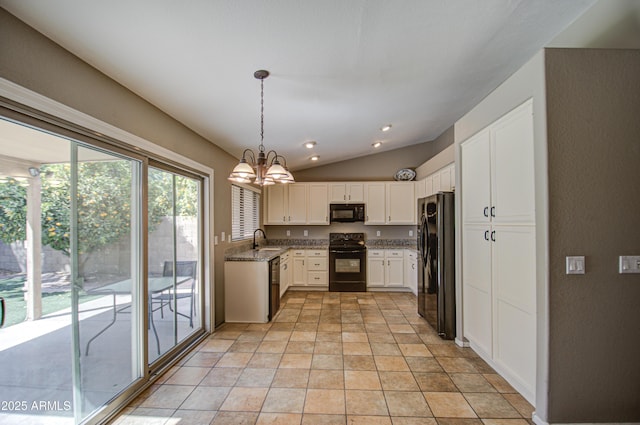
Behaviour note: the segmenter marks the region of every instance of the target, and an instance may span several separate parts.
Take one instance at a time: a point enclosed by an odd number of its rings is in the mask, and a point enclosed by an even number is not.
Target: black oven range
[[[341,292],[366,292],[366,258],[365,233],[330,233],[329,244],[329,290]]]

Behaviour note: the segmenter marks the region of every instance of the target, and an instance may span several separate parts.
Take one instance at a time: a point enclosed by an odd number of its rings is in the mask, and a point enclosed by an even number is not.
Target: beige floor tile
[[[301,341],[314,342],[316,338],[316,332],[304,331],[300,331],[296,330],[292,332],[291,336],[290,341]]]
[[[341,334],[342,328],[341,324],[337,323],[338,324],[326,323],[322,323],[322,321],[321,320],[318,326],[318,332],[322,332],[339,333]]]
[[[452,380],[451,380],[449,375],[445,373],[429,373],[415,372],[414,376],[422,392],[457,392],[459,391]]]
[[[424,417],[434,417],[421,392],[393,391],[384,391],[384,393],[388,408],[391,416],[401,416]]]
[[[286,413],[261,413],[258,417],[256,425],[300,425],[302,418],[302,414]]]
[[[437,420],[438,425],[483,425],[483,420],[476,418],[445,418],[439,417]]]
[[[527,425],[530,423],[526,421],[528,420],[522,419],[483,419],[482,421],[484,425]]]
[[[311,367],[312,355],[310,354],[284,354],[280,362],[279,368],[309,369]]]
[[[371,355],[372,353],[369,343],[363,342],[343,342],[343,355]]]
[[[315,347],[315,343],[308,341],[291,341],[286,345],[285,353],[309,354],[313,354]]]
[[[392,424],[395,425],[439,425],[435,418],[428,418],[406,417],[392,417]]]
[[[302,425],[346,425],[346,415],[333,415],[311,414],[303,414]]]
[[[441,358],[436,358],[444,370],[449,373],[477,373],[477,371],[473,365],[465,358],[439,357]]]
[[[292,388],[271,388],[268,393],[263,405],[262,412],[293,413],[302,413],[306,395],[306,391],[303,387],[298,389]]]
[[[387,416],[378,416],[356,415],[348,415],[347,417],[349,425],[392,425],[391,418]]]
[[[258,413],[246,412],[221,412],[223,411],[217,413],[211,425],[254,425],[258,417]]]
[[[252,353],[236,353],[228,352],[217,362],[216,367],[220,368],[225,367],[245,367],[253,355]]]
[[[316,342],[341,342],[342,340],[342,333],[340,332],[318,331],[316,337]]]
[[[501,394],[493,393],[464,393],[463,395],[480,418],[521,418],[521,416],[518,412]]]
[[[181,425],[195,425],[210,424],[217,412],[213,410],[177,410],[168,422],[168,424],[177,423]]]
[[[260,345],[260,341],[244,341],[238,340],[227,350],[230,352],[246,352],[251,353],[255,352],[259,345]]]
[[[355,323],[343,323],[342,325],[342,329],[343,333],[365,333],[365,328],[363,323],[359,322]]]
[[[194,389],[196,386],[170,385],[163,385],[153,393],[140,404],[140,407],[147,408],[163,408],[176,409],[184,402]]]
[[[231,389],[230,387],[212,387],[200,386],[195,388],[185,401],[180,405],[180,409],[189,410],[205,410],[218,411]]]
[[[345,414],[345,399],[344,390],[316,389],[308,389],[307,391],[304,409],[304,413],[335,414]]]
[[[346,412],[348,416],[353,415],[372,415],[377,416],[389,414],[383,392],[382,391],[360,390],[345,390],[346,406]]]
[[[427,347],[423,344],[398,344],[401,352],[406,357],[431,357],[433,356]]]
[[[261,341],[267,333],[264,331],[248,331],[249,330],[242,332],[242,334],[236,339],[239,341]]]
[[[345,388],[349,390],[381,390],[382,386],[379,377],[378,372],[374,371],[354,370],[344,370]]]
[[[191,357],[185,362],[185,366],[192,367],[213,367],[219,360],[222,357],[223,353],[215,352],[210,352],[198,351]]]
[[[372,355],[343,355],[344,366],[345,370],[376,370],[376,366]]]
[[[412,372],[442,372],[444,371],[438,362],[435,358],[409,357],[404,358]]]
[[[277,353],[255,353],[249,362],[247,367],[254,368],[277,368],[279,364],[283,354]]]
[[[307,388],[310,372],[310,370],[296,369],[277,369],[276,373],[271,385],[272,387],[295,388]]]
[[[494,373],[488,374],[483,374],[484,378],[488,381],[495,387],[498,392],[503,393],[517,393],[517,391],[503,378],[499,375]]]
[[[118,425],[163,425],[167,423],[168,419],[172,416],[175,411],[174,409],[148,408],[139,407],[129,414],[121,418],[123,420],[118,421]]]
[[[424,396],[428,403],[435,417],[458,418],[475,418],[478,416],[460,393],[446,392],[425,392]]]
[[[421,391],[412,373],[408,372],[379,371],[379,375],[382,387],[386,391]]]
[[[318,341],[315,343],[314,354],[328,354],[343,355],[343,347],[342,342],[338,341],[333,342],[333,341]]]
[[[449,374],[459,391],[464,393],[471,392],[475,393],[486,392],[496,392],[496,389],[480,374],[454,373]]]
[[[394,355],[398,356],[402,354],[399,347],[395,342],[391,343],[386,343],[372,342],[370,343],[372,352],[375,355]]]
[[[287,346],[287,341],[281,340],[283,341],[264,341],[260,344],[256,350],[257,353],[283,353]]]
[[[236,387],[231,390],[221,407],[220,410],[227,411],[254,412],[259,412],[261,408],[269,388],[256,388]]]
[[[263,343],[265,341],[288,341],[292,333],[291,331],[279,331],[272,329],[266,333],[263,339]]]
[[[342,341],[345,342],[368,342],[367,332],[347,332],[343,331],[342,334]]]
[[[210,368],[200,367],[190,367],[186,366],[178,369],[165,383],[171,385],[198,385],[203,378],[210,372]]]
[[[503,396],[524,418],[530,419],[535,409],[523,396],[517,393],[504,393]]]
[[[269,387],[275,375],[277,369],[273,368],[245,368],[239,378],[235,385],[242,387]]]
[[[413,333],[393,333],[392,335],[398,344],[418,344],[423,343],[422,339],[417,334]]]
[[[204,346],[200,348],[200,351],[207,352],[226,352],[236,340],[226,339],[214,339],[208,341]]]
[[[320,370],[312,369],[310,372],[308,384],[308,388],[323,389],[344,389],[345,387],[343,370],[340,367],[340,370]]]
[[[272,326],[272,323],[256,323],[254,324],[249,324],[246,329],[250,331],[262,331],[266,332],[270,330]]]
[[[409,371],[409,368],[403,356],[374,356],[376,366],[379,371]]]
[[[203,379],[200,383],[200,386],[209,386],[213,387],[217,386],[226,387],[230,387],[234,385],[241,374],[243,370],[242,368],[213,368]]]
[[[407,334],[414,334],[415,332],[412,326],[408,324],[401,324],[389,323],[389,329],[390,329],[392,333]]]
[[[336,369],[343,370],[343,359],[342,355],[328,354],[314,354],[311,367],[313,369]]]

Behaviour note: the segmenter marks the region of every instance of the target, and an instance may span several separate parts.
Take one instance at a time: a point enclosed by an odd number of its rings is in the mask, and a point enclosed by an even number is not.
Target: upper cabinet
[[[326,183],[295,183],[286,185],[280,184],[267,187],[264,192],[265,200],[265,213],[264,225],[301,225],[305,224],[324,225],[329,225],[328,212],[328,195]]]
[[[360,203],[364,202],[364,183],[328,183],[329,191],[329,203]]]
[[[414,186],[414,182],[374,182],[365,184],[366,219],[365,224],[371,225],[384,224],[396,224],[400,225],[405,224],[415,224],[416,208]]]
[[[386,188],[384,182],[377,182],[373,183],[367,183],[365,186],[365,212],[366,216],[365,220],[365,224],[373,225],[380,224],[386,224]]]
[[[455,164],[451,163],[423,179],[420,180],[415,183],[416,189],[416,198],[421,198],[430,196],[441,191],[453,191],[455,188]]]
[[[308,183],[308,193],[307,224],[322,225],[329,225],[329,212],[328,191],[328,187],[326,183]]]

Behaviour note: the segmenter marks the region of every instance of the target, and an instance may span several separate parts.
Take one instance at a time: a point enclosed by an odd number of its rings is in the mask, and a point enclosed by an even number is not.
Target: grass
[[[26,318],[26,314],[27,308],[23,290],[25,279],[21,276],[12,278],[0,279],[0,297],[4,298],[5,302],[5,320],[4,327],[11,326],[23,322]],[[68,291],[59,291],[61,292],[42,293],[42,312],[43,316],[49,314],[71,307],[71,293]],[[81,303],[97,297],[92,296],[80,295]]]

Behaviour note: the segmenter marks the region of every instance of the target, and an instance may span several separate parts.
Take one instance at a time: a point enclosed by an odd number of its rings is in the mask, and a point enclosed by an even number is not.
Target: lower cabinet
[[[280,256],[280,296],[283,296],[286,291],[290,285],[291,271],[289,260],[290,255],[288,251]]]
[[[293,270],[291,286],[313,286],[324,287],[328,286],[328,261],[327,250],[307,249],[292,250]]]
[[[367,252],[367,288],[374,288],[378,287],[387,288],[400,288],[405,287],[404,254],[404,250],[400,249],[384,250],[386,249],[369,249]]]
[[[417,276],[418,270],[417,253],[416,251],[408,249],[404,251],[404,278],[405,286],[408,288],[417,296],[417,282],[418,278]]]

